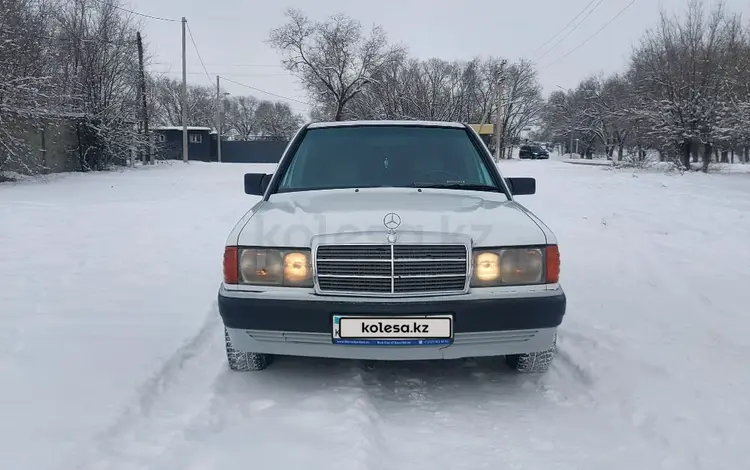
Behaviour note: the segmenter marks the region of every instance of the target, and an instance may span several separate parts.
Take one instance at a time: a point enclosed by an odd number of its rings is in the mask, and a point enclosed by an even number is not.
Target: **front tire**
[[[508,355],[505,357],[507,365],[511,368],[520,373],[546,373],[555,356],[556,350],[556,344],[557,334],[555,333],[552,346],[544,351],[514,355]]]
[[[233,348],[230,336],[225,326],[225,347],[229,368],[234,371],[243,372],[257,371],[262,370],[272,363],[273,356],[266,354],[239,351]]]

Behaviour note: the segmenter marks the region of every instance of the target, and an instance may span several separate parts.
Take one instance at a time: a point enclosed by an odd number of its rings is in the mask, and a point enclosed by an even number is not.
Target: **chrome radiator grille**
[[[316,250],[316,271],[318,287],[321,293],[402,294],[419,294],[463,292],[466,285],[468,269],[468,248],[462,244],[450,245],[321,245]]]

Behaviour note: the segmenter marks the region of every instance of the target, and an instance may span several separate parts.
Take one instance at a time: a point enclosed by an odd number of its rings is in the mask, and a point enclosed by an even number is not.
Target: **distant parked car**
[[[527,145],[521,145],[519,153],[519,158],[524,159],[549,159],[549,152],[540,145],[532,144]]]

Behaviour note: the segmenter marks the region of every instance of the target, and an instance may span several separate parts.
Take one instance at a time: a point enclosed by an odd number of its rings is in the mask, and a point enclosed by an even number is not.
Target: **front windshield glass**
[[[442,127],[367,125],[308,129],[280,181],[278,192],[324,189],[382,187],[434,187],[449,186],[454,189],[466,188],[489,191],[502,191],[495,183],[482,156],[465,129]]]

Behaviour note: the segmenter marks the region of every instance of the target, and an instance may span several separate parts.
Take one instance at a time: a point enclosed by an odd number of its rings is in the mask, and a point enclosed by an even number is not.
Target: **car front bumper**
[[[370,299],[315,296],[296,296],[289,298],[277,298],[265,292],[228,291],[222,286],[218,296],[219,312],[228,331],[234,348],[243,351],[269,354],[353,359],[394,360],[452,359],[465,357],[498,356],[543,351],[552,345],[557,328],[562,322],[566,307],[566,298],[561,286],[554,290],[541,290],[521,295],[469,295],[418,299]],[[453,316],[454,341],[451,345],[409,346],[367,346],[334,344],[332,340],[333,314],[392,317],[449,314]]]

